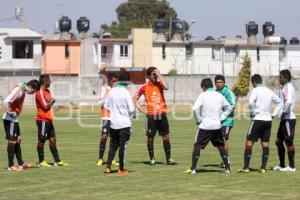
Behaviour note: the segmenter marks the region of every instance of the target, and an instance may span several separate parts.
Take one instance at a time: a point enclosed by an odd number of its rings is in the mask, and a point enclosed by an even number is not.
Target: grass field
[[[69,167],[37,168],[30,169],[18,173],[10,172],[5,169],[7,165],[6,142],[4,138],[3,123],[0,127],[3,136],[0,142],[0,199],[116,199],[224,199],[300,199],[300,173],[281,173],[270,171],[266,174],[260,174],[254,171],[249,174],[237,174],[237,170],[242,167],[245,135],[249,125],[249,120],[239,120],[232,131],[230,141],[230,158],[233,172],[229,175],[225,174],[222,169],[213,165],[221,162],[218,152],[210,145],[202,152],[198,166],[201,172],[195,175],[186,175],[181,172],[190,165],[194,136],[196,128],[194,120],[174,120],[169,113],[169,119],[171,132],[172,156],[178,162],[178,166],[168,166],[164,164],[165,161],[161,138],[156,137],[155,143],[156,159],[159,163],[155,166],[148,165],[148,156],[145,143],[146,138],[144,132],[144,119],[140,118],[134,122],[132,135],[129,144],[126,167],[131,172],[126,176],[104,176],[103,171],[104,167],[100,168],[96,166],[96,162],[98,154],[99,127],[91,125],[99,124],[98,113],[85,111],[81,115],[80,122],[76,118],[76,112],[70,120],[59,120],[55,121],[59,152],[62,159],[70,163]],[[37,162],[36,144],[37,138],[37,130],[34,119],[34,112],[25,111],[20,118],[23,157],[25,161],[33,163]],[[273,126],[269,161],[267,166],[272,167],[278,163],[277,153],[275,145],[275,135],[278,125],[278,121],[274,121]],[[260,166],[261,152],[260,144],[254,146],[251,167],[257,170]],[[298,123],[295,140],[296,148],[296,166],[300,165],[297,147],[300,143],[298,135],[300,128]],[[47,161],[53,161],[49,149],[46,144],[45,152]],[[59,116],[68,116],[63,111]],[[108,151],[107,147],[105,158]]]

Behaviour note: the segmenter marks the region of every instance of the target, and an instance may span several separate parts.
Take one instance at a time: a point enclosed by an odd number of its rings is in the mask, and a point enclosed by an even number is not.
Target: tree
[[[132,28],[150,28],[154,26],[154,21],[157,19],[165,19],[169,24],[171,19],[176,19],[177,15],[176,11],[172,8],[166,0],[128,0],[127,2],[120,4],[116,10],[118,22],[115,21],[110,24],[112,25],[102,24],[101,27],[104,32],[110,32],[113,37],[120,38],[126,38],[130,33]],[[188,24],[189,23],[185,22],[185,30],[188,30]]]
[[[248,94],[249,90],[250,83],[251,69],[251,59],[247,52],[246,55],[242,57],[243,62],[242,63],[242,67],[240,71],[236,81],[232,88],[233,91],[237,97],[241,96],[245,96]]]

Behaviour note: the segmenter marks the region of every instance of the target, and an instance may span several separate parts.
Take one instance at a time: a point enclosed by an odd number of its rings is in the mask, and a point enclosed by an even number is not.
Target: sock
[[[8,160],[8,167],[12,167],[14,164],[15,147],[15,144],[13,143],[8,142],[7,146]]]
[[[168,162],[171,156],[171,145],[169,140],[165,141],[164,140],[163,145],[164,149],[166,158],[167,163]]]
[[[288,153],[289,165],[291,168],[295,168],[294,160],[295,150],[294,146],[289,146],[288,149]]]
[[[262,169],[266,169],[266,167],[269,155],[269,147],[263,147],[262,152],[263,150],[262,155],[262,162],[261,167]]]
[[[101,140],[99,146],[99,159],[103,159],[103,157],[105,152],[106,146],[106,141],[108,140],[104,139],[106,140],[102,139]]]
[[[220,155],[223,160],[223,162],[225,166],[226,169],[230,170],[230,166],[228,157],[227,152],[225,148],[226,147],[218,147]]]
[[[276,141],[276,142],[278,153],[280,164],[279,163],[280,167],[284,168],[285,166],[285,148],[283,142],[284,141]]]
[[[153,160],[154,158],[154,146],[153,139],[155,138],[148,138],[147,143],[148,155],[149,153],[150,160]]]
[[[56,140],[54,139],[50,139],[49,143],[49,147],[52,154],[55,162],[59,162],[62,160],[60,160],[56,144]]]
[[[44,142],[38,142],[37,145],[37,150],[38,154],[39,162],[40,163],[44,161]]]
[[[248,169],[249,167],[251,157],[252,153],[252,147],[247,147],[245,148],[244,157],[244,169]]]
[[[200,157],[200,153],[201,147],[200,145],[194,144],[194,150],[192,156],[192,163],[191,170],[196,170],[197,165],[199,157]]]
[[[22,159],[22,154],[21,147],[19,143],[18,142],[15,146],[15,153],[17,160],[19,166],[22,166],[24,163]]]

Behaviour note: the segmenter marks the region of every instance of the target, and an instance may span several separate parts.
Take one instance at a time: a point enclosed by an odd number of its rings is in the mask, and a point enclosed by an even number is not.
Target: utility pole
[[[25,22],[25,15],[24,8],[24,4],[23,0],[20,0],[19,4],[16,8],[15,11],[15,15],[16,19],[20,21],[21,23],[21,27],[24,28],[26,27]]]

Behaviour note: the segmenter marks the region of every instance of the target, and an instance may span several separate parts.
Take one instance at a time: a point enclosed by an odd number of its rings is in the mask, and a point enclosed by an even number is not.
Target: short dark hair
[[[39,81],[40,85],[44,85],[45,83],[45,81],[50,80],[50,76],[47,74],[41,74],[39,77]]]
[[[212,88],[213,86],[212,80],[210,78],[206,78],[202,80],[201,83],[201,87],[205,89]]]
[[[118,79],[119,78],[116,73],[112,73],[112,72],[108,74],[107,77],[108,81],[112,80],[114,78]]]
[[[127,85],[129,80],[130,82],[130,73],[128,71],[124,70],[119,74],[119,80],[122,84],[127,82]]]
[[[255,74],[251,77],[251,81],[253,85],[254,83],[257,84],[262,84],[262,78],[259,74]]]
[[[215,78],[215,82],[219,80],[221,80],[225,82],[225,77],[224,76],[219,74],[220,75],[216,75]]]
[[[29,81],[25,84],[28,86],[29,86],[36,91],[37,91],[41,88],[40,87],[39,81],[38,81],[34,79]]]
[[[289,70],[287,69],[283,70],[280,71],[280,75],[281,75],[285,78],[290,82],[292,77],[291,78],[291,74]]]
[[[156,69],[158,68],[151,66],[149,67],[148,67],[146,71],[146,75],[147,77],[151,75],[152,72]]]

